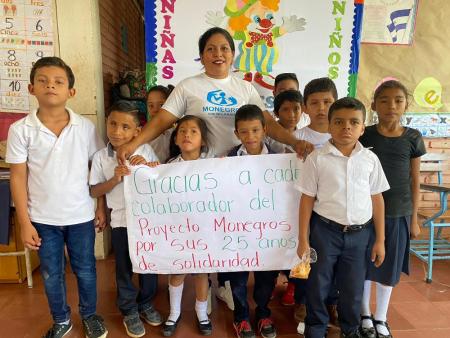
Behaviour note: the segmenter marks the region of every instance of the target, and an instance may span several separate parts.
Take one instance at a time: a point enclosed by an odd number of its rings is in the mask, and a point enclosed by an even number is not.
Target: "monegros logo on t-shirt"
[[[237,110],[237,103],[238,103],[236,98],[227,94],[222,90],[215,90],[207,93],[206,101],[213,105],[207,105],[203,107],[203,112],[219,117],[225,117],[234,116]]]

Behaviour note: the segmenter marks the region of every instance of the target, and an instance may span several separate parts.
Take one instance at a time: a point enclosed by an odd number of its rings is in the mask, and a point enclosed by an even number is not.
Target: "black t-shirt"
[[[410,162],[412,158],[420,157],[426,153],[425,146],[421,135],[418,130],[406,127],[402,135],[398,137],[387,137],[380,134],[375,125],[366,128],[360,140],[364,147],[369,148],[378,156],[390,186],[389,190],[383,192],[383,196],[385,204],[385,215],[388,217],[398,217],[412,215],[412,199],[410,169],[411,169]]]

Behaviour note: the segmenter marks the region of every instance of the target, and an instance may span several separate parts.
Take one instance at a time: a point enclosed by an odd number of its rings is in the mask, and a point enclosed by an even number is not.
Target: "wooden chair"
[[[450,227],[450,211],[448,210],[447,197],[450,192],[450,184],[443,184],[443,172],[450,170],[450,164],[446,161],[450,160],[450,155],[446,154],[437,154],[431,153],[423,156],[421,160],[421,172],[430,172],[437,173],[438,184],[422,184],[420,189],[439,193],[440,199],[440,209],[419,209],[418,216],[424,219],[422,226],[429,229],[429,235],[428,239],[420,240],[412,240],[410,246],[410,251],[421,260],[428,264],[426,282],[431,284],[432,278],[433,260],[450,260],[450,242],[442,237],[442,230],[446,227]],[[435,236],[435,228],[437,228],[437,232]]]

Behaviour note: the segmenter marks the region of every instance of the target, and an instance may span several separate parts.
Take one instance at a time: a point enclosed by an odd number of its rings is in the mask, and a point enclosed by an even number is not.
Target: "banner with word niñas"
[[[296,252],[298,237],[298,209],[300,193],[294,189],[294,185],[300,174],[295,154],[275,154],[268,155],[207,159],[161,165],[155,168],[144,166],[132,167],[132,173],[124,179],[130,258],[135,272],[146,273],[174,274],[203,272],[277,270],[289,269],[299,261]]]
[[[261,95],[268,110],[273,110],[273,93],[274,79],[277,74],[287,72],[297,74],[302,92],[308,82],[315,78],[327,76],[335,81],[340,96],[355,96],[359,57],[359,44],[364,0],[338,1],[330,0],[213,0],[178,1],[172,0],[145,0],[146,42],[146,60],[148,85],[163,84],[177,84],[186,77],[195,75],[204,71],[199,59],[198,40],[201,34],[211,27],[217,26],[228,30],[233,38],[236,49],[233,67],[234,75],[252,83]]]

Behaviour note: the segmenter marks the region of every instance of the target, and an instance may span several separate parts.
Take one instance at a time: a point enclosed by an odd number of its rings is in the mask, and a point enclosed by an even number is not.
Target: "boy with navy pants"
[[[123,177],[130,174],[129,166],[118,164],[115,150],[120,146],[132,140],[141,130],[137,107],[128,101],[120,100],[111,107],[107,117],[106,130],[109,142],[107,146],[96,153],[93,159],[89,182],[91,186],[90,190],[92,198],[106,195],[107,208],[111,209],[111,239],[115,257],[117,296],[117,305],[124,318],[123,323],[128,336],[136,338],[144,336],[146,331],[141,318],[151,325],[156,326],[163,322],[159,312],[155,310],[152,303],[157,291],[157,274],[138,274],[139,287],[135,286],[132,280],[133,274],[128,243]],[[135,152],[129,159],[129,165],[144,165],[148,162],[157,162],[158,158],[152,149],[147,143],[137,148]]]
[[[94,255],[95,229],[94,222],[100,231],[104,228],[106,219],[103,198],[98,200],[97,210],[94,214],[94,201],[89,195],[88,178],[89,162],[96,151],[105,146],[99,137],[92,122],[66,107],[67,100],[75,95],[73,71],[58,57],[45,57],[38,60],[33,66],[30,76],[29,92],[36,97],[40,107],[15,123],[9,129],[6,161],[11,164],[11,190],[21,229],[22,240],[26,248],[38,250],[46,295],[54,323],[44,337],[49,338],[57,338],[65,336],[72,328],[66,294],[64,245],[66,246],[72,269],[77,279],[79,298],[79,312],[82,318],[85,336],[89,338],[104,338],[108,334],[101,317],[96,314],[97,293],[96,288],[96,263]]]
[[[249,104],[243,106],[237,110],[235,117],[235,134],[243,144],[234,147],[228,154],[228,156],[239,156],[269,154],[274,153],[264,142],[266,128],[263,114],[261,110],[258,106]],[[276,338],[276,331],[271,318],[271,312],[268,306],[273,291],[275,286],[275,279],[279,271],[254,271],[254,277],[255,281],[253,297],[257,305],[256,310],[256,321],[262,337],[267,338]],[[254,338],[255,334],[251,326],[249,319],[249,305],[247,299],[247,287],[249,272],[247,271],[227,273],[227,277],[229,278],[233,296],[234,306],[234,327],[239,338]]]
[[[384,204],[381,192],[388,190],[389,186],[379,161],[375,154],[361,146],[357,139],[364,133],[365,108],[361,102],[352,98],[343,98],[331,104],[328,117],[331,140],[322,147],[310,154],[302,166],[302,173],[296,187],[302,192],[300,203],[299,221],[300,227],[298,253],[301,258],[312,247],[317,251],[318,263],[312,264],[307,284],[307,308],[305,338],[324,338],[329,318],[325,303],[334,279],[339,291],[338,311],[342,337],[359,337],[360,309],[366,270],[366,252],[371,249],[371,259],[375,266],[380,266],[384,259]],[[369,247],[370,233],[375,226],[376,240],[372,248]]]

